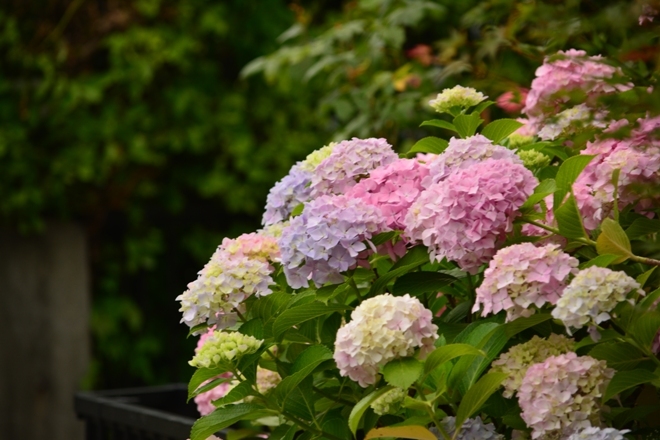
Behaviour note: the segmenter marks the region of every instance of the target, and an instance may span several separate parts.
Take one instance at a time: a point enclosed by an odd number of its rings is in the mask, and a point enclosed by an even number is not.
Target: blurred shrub
[[[53,0],[37,2],[5,2],[0,8],[0,223],[28,232],[40,229],[48,219],[73,219],[83,223],[89,231],[94,294],[92,320],[95,360],[88,386],[118,386],[188,378],[187,361],[194,341],[174,342],[183,340],[175,298],[195,276],[224,235],[234,235],[257,227],[268,188],[287,171],[291,163],[323,144],[327,137],[310,111],[314,97],[309,90],[285,84],[267,85],[261,80],[237,81],[239,69],[253,58],[276,48],[275,38],[296,19],[285,2],[201,1],[118,0],[80,1]]]

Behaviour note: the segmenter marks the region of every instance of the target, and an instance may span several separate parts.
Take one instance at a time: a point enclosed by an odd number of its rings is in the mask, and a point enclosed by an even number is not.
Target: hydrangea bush
[[[190,364],[197,368],[188,390],[204,415],[193,427],[191,440],[199,440],[243,420],[243,435],[260,435],[279,440],[402,438],[421,439],[546,439],[551,440],[655,438],[660,384],[660,310],[660,261],[654,257],[660,226],[660,117],[635,111],[634,97],[650,93],[602,57],[571,50],[546,58],[528,92],[520,94],[528,120],[501,119],[486,123],[481,115],[493,102],[475,89],[458,87],[442,92],[428,104],[441,116],[423,123],[450,138],[426,137],[400,156],[385,139],[352,139],[323,147],[299,163],[271,190],[263,218],[264,230],[224,241],[178,301],[191,335],[201,335],[200,344]]]

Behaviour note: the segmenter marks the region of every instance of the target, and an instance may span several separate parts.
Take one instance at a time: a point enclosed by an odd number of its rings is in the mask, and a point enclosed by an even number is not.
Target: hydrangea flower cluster
[[[623,74],[620,69],[606,64],[601,56],[587,56],[586,52],[579,50],[571,49],[567,51],[561,51],[556,55],[546,58],[543,65],[536,70],[536,77],[533,81],[526,99],[526,103],[523,113],[527,114],[532,125],[539,129],[543,126],[547,117],[557,114],[562,104],[568,102],[571,94],[582,93],[587,95],[587,103],[594,101],[597,97],[616,92],[632,89],[632,84],[622,81]]]
[[[332,147],[330,154],[317,165],[312,175],[311,187],[311,197],[315,198],[321,195],[334,194],[345,194],[360,178],[365,177],[372,171],[381,166],[387,165],[398,160],[398,156],[386,140],[373,138],[365,139],[354,138],[349,141],[343,141]]]
[[[401,404],[407,395],[407,390],[399,388],[393,388],[382,395],[372,402],[370,406],[377,415],[393,414],[397,412]]]
[[[444,418],[440,423],[445,431],[455,440],[504,440],[504,436],[495,432],[495,426],[491,423],[485,424],[479,416],[465,420],[457,436],[455,438],[454,436],[456,429],[456,422],[455,417],[451,416]],[[443,437],[438,436],[439,439]]]
[[[580,104],[563,111],[545,121],[543,127],[538,131],[537,135],[544,140],[553,140],[563,135],[569,134],[575,131],[579,128],[588,126],[602,128],[606,125],[603,120],[607,115],[602,111],[594,111],[585,104]]]
[[[573,340],[562,335],[552,334],[547,339],[543,339],[535,335],[532,339],[524,343],[514,346],[492,363],[491,372],[502,372],[509,376],[502,382],[505,389],[503,396],[509,398],[513,396],[518,390],[528,369],[531,365],[544,362],[549,357],[567,353],[573,351],[575,344]]]
[[[256,352],[260,347],[263,341],[237,332],[213,331],[205,340],[189,364],[197,368],[213,368],[220,367],[224,364],[235,362],[245,355]]]
[[[462,269],[475,273],[478,267],[494,255],[496,247],[503,241],[505,234],[513,230],[513,221],[518,214],[518,209],[532,193],[538,182],[531,172],[522,165],[508,160],[489,159],[464,169],[459,169],[449,175],[445,180],[432,185],[413,203],[405,219],[407,236],[414,240],[418,240],[428,247],[431,258],[440,261],[444,258],[457,262]]]
[[[223,328],[232,323],[233,310],[251,295],[264,296],[272,292],[269,286],[273,284],[271,274],[273,269],[269,262],[279,261],[279,249],[274,238],[261,234],[253,233],[243,235],[234,240],[226,238],[213,255],[210,260],[199,273],[197,280],[188,284],[188,289],[176,298],[181,303],[182,321],[190,327],[205,323],[212,324],[222,324]]]
[[[566,440],[625,440],[624,434],[628,433],[630,430],[623,430],[621,431],[613,428],[588,427],[578,432],[576,432],[568,436]]]
[[[216,407],[213,405],[213,401],[217,400],[225,396],[233,386],[230,382],[223,382],[208,391],[201,393],[194,397],[194,402],[196,403],[198,411],[202,416],[209,414],[214,411]],[[206,333],[202,333],[199,339],[195,351],[197,354],[206,341],[213,333],[215,326],[211,326]],[[214,378],[226,378],[228,379],[234,376],[230,372],[226,372]],[[205,381],[202,385],[206,384],[211,381]]]
[[[351,321],[339,329],[336,337],[334,358],[342,376],[347,376],[364,388],[375,383],[379,367],[396,358],[410,356],[419,348],[420,356],[424,356],[433,349],[433,341],[438,338],[437,332],[438,327],[432,323],[432,312],[424,307],[419,300],[407,294],[398,298],[388,293],[364,300],[351,314]]]
[[[501,108],[508,113],[518,113],[524,108],[527,96],[529,90],[525,88],[520,88],[514,91],[508,91],[499,96],[496,101],[496,105]]]
[[[292,167],[288,175],[275,184],[271,189],[267,197],[266,205],[262,220],[262,224],[266,226],[275,224],[287,220],[290,216],[293,210],[299,205],[308,201],[311,196],[311,188],[310,188],[312,173],[306,170],[298,163]]]
[[[339,143],[332,142],[327,145],[310,153],[303,161],[299,163],[300,169],[309,173],[313,173],[318,165],[330,155],[338,144]]]
[[[358,199],[369,205],[377,207],[381,210],[385,222],[390,229],[404,229],[403,221],[411,205],[417,198],[423,189],[422,180],[430,174],[428,168],[418,160],[410,159],[397,159],[399,160],[373,170],[368,178],[363,179],[347,192],[347,197]]]
[[[485,100],[488,97],[472,88],[458,85],[450,89],[444,89],[436,98],[429,101],[429,105],[437,112],[442,113],[449,113],[453,107],[469,108],[478,104]]]
[[[573,187],[577,203],[584,220],[584,225],[587,230],[594,230],[612,211],[615,191],[613,177],[615,170],[620,170],[616,188],[620,209],[641,199],[645,201],[638,208],[643,211],[645,207],[652,205],[651,201],[658,194],[644,195],[644,188],[656,188],[660,183],[660,141],[653,136],[653,131],[660,122],[660,118],[646,118],[638,120],[638,127],[631,131],[630,136],[623,139],[609,138],[599,139],[587,144],[587,148],[580,153],[587,155],[596,155],[578,177]],[[613,132],[627,125],[627,120],[613,122],[605,133]]]
[[[487,159],[507,160],[513,163],[523,164],[522,160],[513,151],[501,146],[493,144],[491,140],[479,134],[463,139],[459,139],[452,137],[449,142],[448,147],[439,155],[428,163],[430,174],[429,178],[425,179],[422,184],[427,188],[432,184],[445,179],[452,172],[459,169],[464,169]]]
[[[609,320],[611,317],[609,313],[615,308],[617,304],[627,300],[633,304],[633,300],[628,298],[628,293],[635,292],[641,295],[645,294],[638,282],[623,272],[593,266],[580,271],[565,289],[552,312],[553,317],[562,321],[566,326],[568,333],[571,334],[571,328],[579,329],[588,324],[593,327],[602,322]]]
[[[531,150],[522,150],[517,152],[518,157],[522,160],[524,166],[529,169],[533,170],[543,168],[549,165],[551,161],[550,157],[536,150],[529,149]]]
[[[259,366],[258,365],[257,370],[256,381],[257,391],[263,395],[267,393],[274,388],[281,382],[282,378],[277,372],[266,369]]]
[[[588,356],[577,356],[574,352],[564,354],[550,357],[543,362],[530,366],[518,391],[519,404],[522,410],[521,417],[532,430],[532,438],[537,439],[547,435],[571,435],[575,430],[591,427],[593,418],[597,420],[600,400],[615,371],[607,367],[605,361],[600,361]]]
[[[279,240],[282,256],[282,264],[289,285],[294,288],[307,287],[309,278],[319,285],[329,282],[341,282],[343,278],[340,273],[358,264],[358,255],[366,249],[365,240],[386,229],[380,209],[362,202],[361,200],[340,195],[341,196],[321,196],[307,204],[301,215],[293,218],[288,227],[285,227]]]
[[[545,303],[556,304],[567,283],[569,275],[577,273],[578,260],[564,252],[555,244],[548,244],[539,248],[531,243],[521,243],[501,249],[495,254],[484,274],[484,281],[476,290],[477,297],[472,311],[476,312],[483,306],[482,317],[492,313],[497,313],[504,309],[507,313],[507,322],[522,316],[527,317],[533,314],[535,309],[530,306],[542,307]]]

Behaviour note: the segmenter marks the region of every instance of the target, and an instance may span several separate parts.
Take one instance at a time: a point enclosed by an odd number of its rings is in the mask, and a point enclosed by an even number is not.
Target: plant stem
[[[527,223],[548,231],[554,233],[552,234],[563,236],[560,232],[559,229],[548,226],[533,220],[522,220]],[[585,237],[580,238],[571,238],[571,239],[591,246],[595,246],[597,242]]]
[[[348,279],[349,285],[353,288],[358,299],[362,302],[363,298],[360,293],[356,283],[352,276]]]
[[[655,266],[660,266],[660,260],[644,257],[633,255],[630,258],[631,260],[644,264]]]
[[[436,417],[432,406],[430,404],[426,406],[427,412],[432,421],[445,440],[451,440],[451,436],[446,432]],[[425,395],[422,390],[420,385],[416,383],[414,387],[416,388],[417,393],[424,402],[428,403]]]

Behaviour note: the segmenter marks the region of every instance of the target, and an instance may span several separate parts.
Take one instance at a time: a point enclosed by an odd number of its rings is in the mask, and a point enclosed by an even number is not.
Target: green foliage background
[[[183,291],[223,238],[257,229],[268,189],[299,159],[334,138],[384,136],[402,152],[429,131],[416,126],[426,113],[425,100],[442,89],[458,83],[479,88],[494,98],[505,91],[529,84],[544,55],[572,47],[602,54],[624,66],[638,85],[649,85],[659,60],[657,27],[637,23],[644,2],[625,0],[580,1],[448,0],[275,1],[46,0],[29,2],[14,0],[0,5],[0,224],[32,234],[50,220],[72,219],[84,225],[89,236],[93,285],[93,316],[94,364],[86,386],[111,387],[189,379],[187,363],[195,341],[184,339],[175,297]],[[427,53],[426,59],[409,51],[421,46]]]

